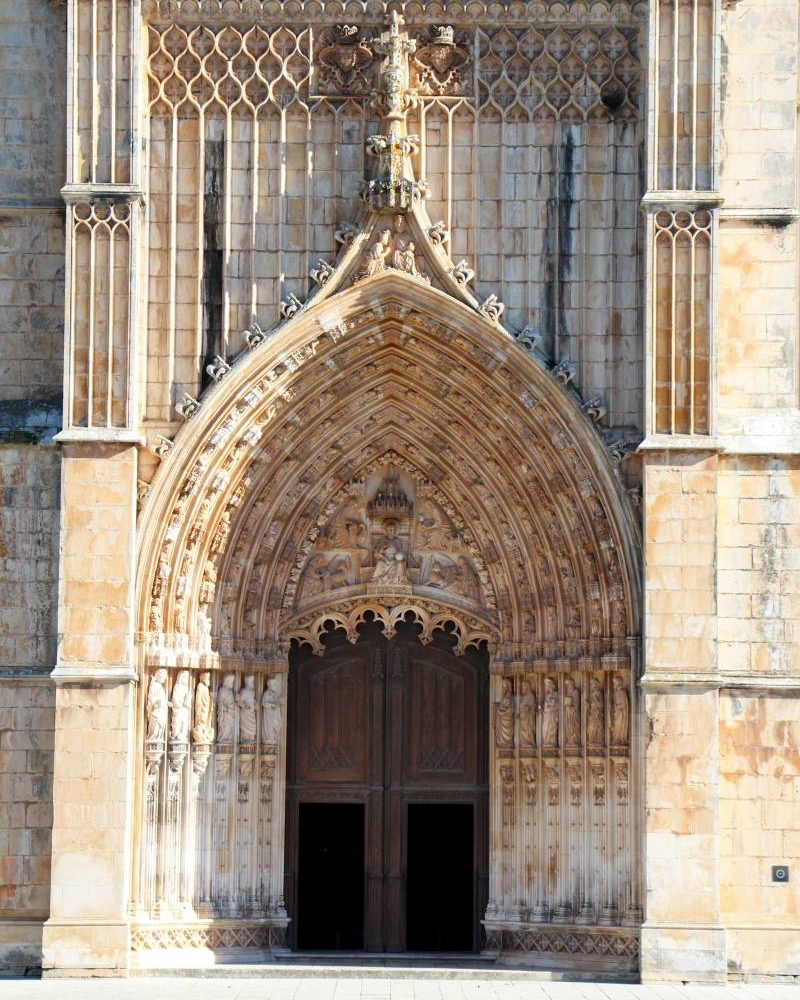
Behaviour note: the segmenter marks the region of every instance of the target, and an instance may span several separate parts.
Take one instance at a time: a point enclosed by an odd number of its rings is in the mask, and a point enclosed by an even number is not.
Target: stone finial
[[[444,222],[440,220],[432,224],[427,231],[427,236],[432,244],[438,246],[443,244],[449,241],[450,235],[446,227]]]
[[[215,382],[219,382],[231,371],[231,367],[223,357],[216,355],[213,361],[206,366],[206,372]]]
[[[531,324],[527,324],[519,331],[514,335],[515,339],[525,350],[530,351],[536,350],[542,342],[542,336],[539,332],[535,330]]]
[[[293,292],[289,292],[286,298],[280,302],[280,314],[286,320],[290,319],[302,309],[303,305],[301,301]]]
[[[461,285],[465,285],[472,281],[475,276],[475,273],[466,260],[463,259],[456,263],[452,270],[451,275],[456,282]]]
[[[324,260],[319,259],[316,267],[311,269],[309,273],[310,277],[317,285],[321,287],[325,285],[334,273],[335,269],[331,264]]]
[[[247,345],[251,350],[267,339],[267,335],[263,330],[255,319],[254,319],[248,329],[241,333]]]
[[[565,359],[561,359],[553,366],[552,373],[555,379],[561,384],[566,386],[575,378],[575,370],[571,363]]]
[[[493,323],[498,324],[501,316],[505,308],[504,304],[500,302],[495,294],[491,294],[479,306],[479,312]]]
[[[583,402],[581,406],[582,411],[587,414],[594,424],[598,422],[607,415],[607,411],[602,402],[597,396]]]
[[[185,392],[182,397],[181,402],[176,405],[176,410],[184,419],[188,420],[200,410],[201,406],[200,402],[189,394]]]

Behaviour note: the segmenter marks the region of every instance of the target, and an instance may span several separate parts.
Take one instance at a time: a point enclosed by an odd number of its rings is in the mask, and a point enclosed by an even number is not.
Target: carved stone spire
[[[410,87],[409,58],[416,50],[416,42],[403,31],[404,19],[395,9],[390,16],[389,26],[373,44],[374,53],[384,57],[380,69],[380,84],[374,101],[381,114],[384,133],[370,137],[367,143],[367,152],[378,160],[376,176],[365,182],[362,188],[362,198],[369,207],[378,210],[406,211],[427,195],[427,182],[414,180],[411,157],[419,148],[418,136],[407,134],[406,112],[416,104],[416,94]]]

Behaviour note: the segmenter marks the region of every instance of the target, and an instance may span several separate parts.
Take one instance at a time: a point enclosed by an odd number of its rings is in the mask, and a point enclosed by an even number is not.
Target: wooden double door
[[[355,645],[334,632],[323,658],[295,649],[290,658],[287,792],[286,891],[291,946],[300,949],[366,951],[471,951],[480,947],[480,919],[485,911],[488,876],[487,759],[487,655],[476,652],[460,658],[453,655],[447,635],[423,647],[412,627],[400,627],[397,637],[388,642],[377,629],[368,628]]]

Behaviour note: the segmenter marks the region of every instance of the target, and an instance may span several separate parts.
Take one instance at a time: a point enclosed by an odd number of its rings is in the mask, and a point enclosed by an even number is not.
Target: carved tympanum
[[[346,587],[367,586],[370,592],[375,588],[427,589],[457,601],[482,606],[481,580],[465,540],[436,500],[421,485],[389,468],[381,476],[353,482],[348,489],[349,498],[338,507],[321,529],[303,565],[297,590],[297,602],[300,606]]]

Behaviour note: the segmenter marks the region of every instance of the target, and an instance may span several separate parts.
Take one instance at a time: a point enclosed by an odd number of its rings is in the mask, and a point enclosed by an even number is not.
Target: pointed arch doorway
[[[455,639],[442,629],[424,646],[418,639],[419,626],[400,622],[391,641],[384,638],[381,625],[373,621],[361,627],[357,643],[349,642],[340,628],[326,634],[324,656],[313,655],[308,646],[294,646],[290,652],[286,821],[286,901],[290,919],[290,946],[299,950],[406,951],[475,951],[481,946],[481,919],[486,910],[488,877],[488,652],[472,648],[462,656],[454,656]]]

